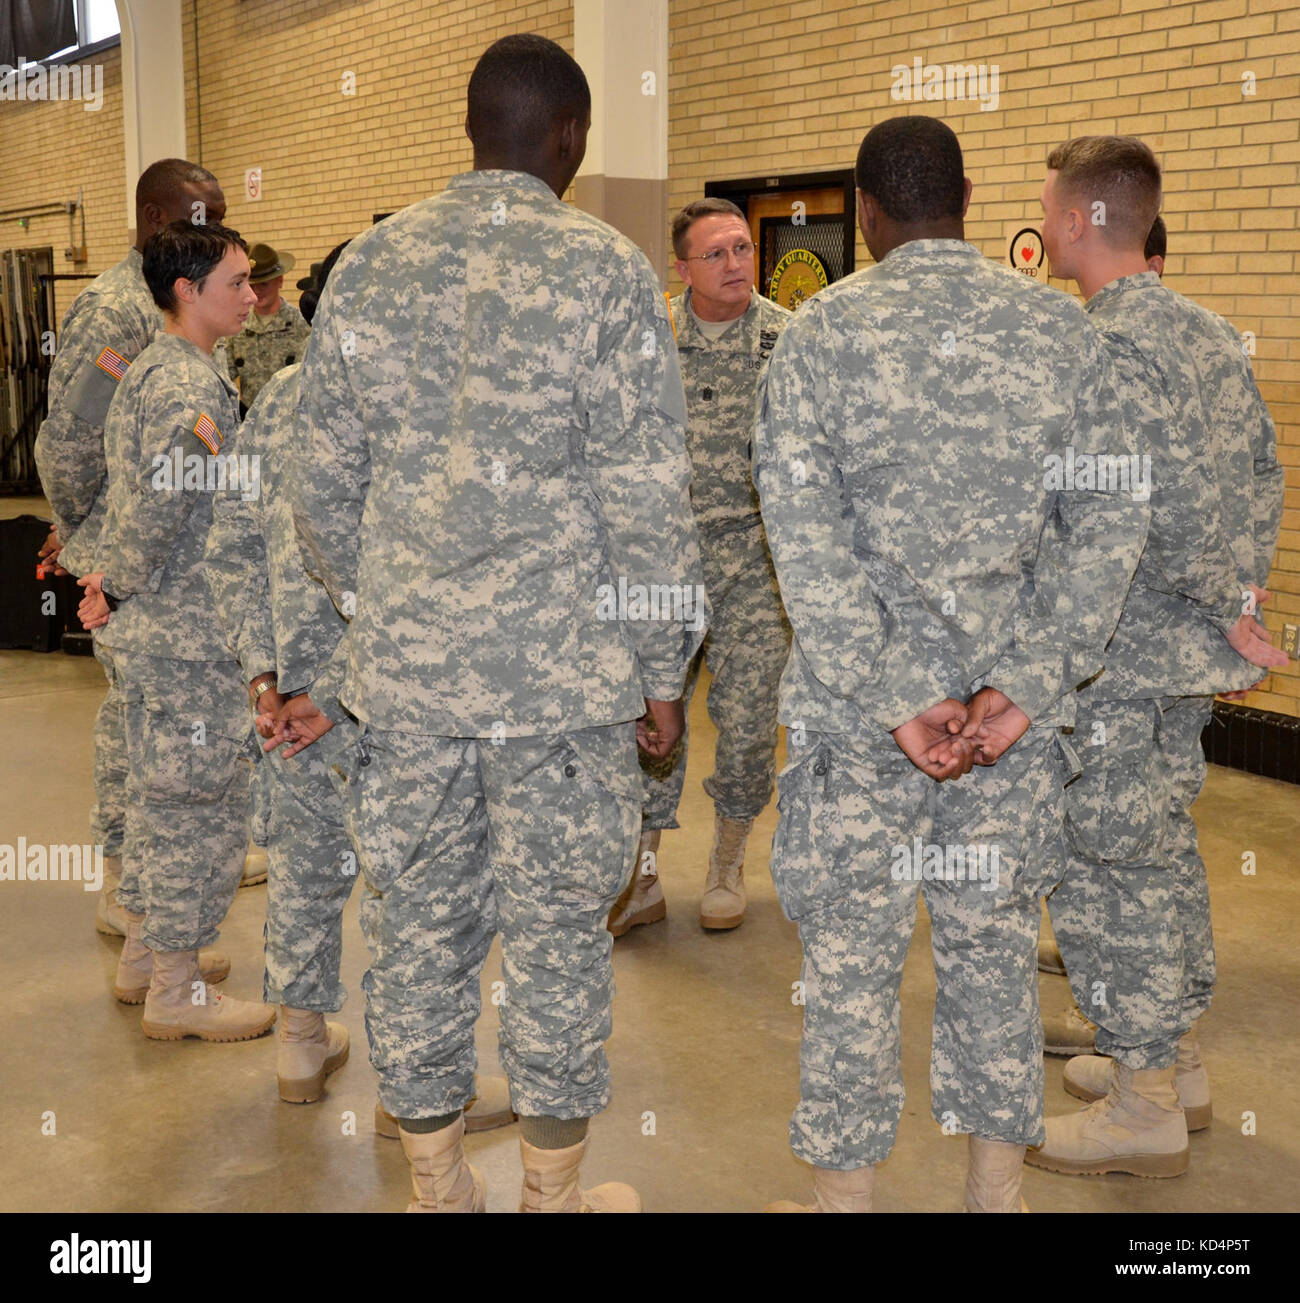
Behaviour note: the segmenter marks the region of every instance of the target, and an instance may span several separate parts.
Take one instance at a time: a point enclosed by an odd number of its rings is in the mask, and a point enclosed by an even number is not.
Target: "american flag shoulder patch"
[[[113,349],[105,347],[98,356],[95,365],[118,381],[123,379],[131,364]]]
[[[201,413],[194,427],[193,433],[208,449],[211,454],[216,455],[223,442],[223,437],[218,427],[206,413]]]

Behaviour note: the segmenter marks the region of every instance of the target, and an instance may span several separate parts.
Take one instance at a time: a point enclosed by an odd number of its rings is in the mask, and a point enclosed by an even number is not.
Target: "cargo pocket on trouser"
[[[788,919],[796,923],[831,904],[845,889],[842,873],[846,851],[843,825],[836,795],[836,765],[829,744],[810,734],[806,744],[778,775],[778,821],[771,852],[770,867],[778,898]]]
[[[330,765],[331,780],[343,803],[345,828],[369,888],[380,894],[388,892],[409,862],[426,829],[424,823],[412,826],[413,804],[423,810],[423,802],[412,802],[411,795],[423,792],[435,781],[433,774],[422,769],[417,752],[423,735],[388,734],[380,741],[367,726],[362,726],[354,740],[343,747]]]
[[[145,803],[168,805],[214,804],[222,801],[235,781],[245,775],[240,762],[250,759],[246,743],[208,729],[200,722],[189,722],[178,712],[143,703],[138,708],[140,712],[138,795]]]
[[[1072,743],[1084,768],[1082,775],[1065,789],[1065,826],[1069,846],[1084,860],[1113,864],[1142,863],[1154,858],[1162,835],[1168,801],[1168,778],[1156,741],[1158,702],[1151,701],[1081,704]]]
[[[567,868],[552,879],[558,898],[600,896],[610,907],[631,878],[641,828],[644,788],[635,745],[635,725],[628,724],[580,730],[563,735],[557,759],[558,790],[555,807],[546,813],[557,820],[553,836],[569,851],[564,857]]]

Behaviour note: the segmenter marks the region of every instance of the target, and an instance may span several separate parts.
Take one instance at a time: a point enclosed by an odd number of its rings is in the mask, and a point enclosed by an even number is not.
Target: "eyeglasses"
[[[706,254],[690,256],[686,260],[699,260],[707,266],[716,266],[721,264],[729,253],[739,261],[743,261],[755,252],[755,244],[751,241],[737,243],[729,249],[716,249]]]

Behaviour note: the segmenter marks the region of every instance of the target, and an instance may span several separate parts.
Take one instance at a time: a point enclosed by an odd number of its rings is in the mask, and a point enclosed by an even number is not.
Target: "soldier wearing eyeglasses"
[[[792,314],[754,291],[754,245],[745,216],[736,205],[724,199],[704,199],[685,206],[671,224],[677,270],[687,289],[670,304],[688,410],[687,445],[691,463],[691,499],[700,536],[706,588],[715,615],[702,651],[712,676],[707,705],[718,732],[714,772],[703,784],[715,805],[715,831],[699,918],[705,929],[732,929],[742,923],[746,901],[743,879],[744,848],[753,821],[770,800],[775,766],[778,686],[792,641],[765,535],[751,472],[751,444],[756,394],[775,341]],[[655,861],[662,829],[674,828],[686,768],[686,734],[674,759],[647,768],[647,798],[636,874],[609,917],[614,936],[667,916]],[[701,660],[695,657],[687,681],[687,699],[693,692]]]

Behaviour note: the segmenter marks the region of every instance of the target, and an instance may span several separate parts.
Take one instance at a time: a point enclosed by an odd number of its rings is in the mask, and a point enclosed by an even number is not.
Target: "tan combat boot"
[[[1181,1038],[1178,1044],[1175,1084],[1186,1122],[1188,1132],[1204,1130],[1211,1125],[1212,1115],[1208,1076],[1200,1058],[1194,1029]],[[1109,1092],[1113,1073],[1113,1061],[1107,1057],[1093,1055],[1071,1058],[1064,1069],[1064,1087],[1070,1095],[1090,1102],[1102,1098]]]
[[[1071,1056],[1092,1054],[1095,1049],[1096,1026],[1082,1015],[1077,1005],[1071,1000],[1069,1007],[1061,1013],[1043,1017],[1044,1053],[1054,1055]]]
[[[743,875],[743,863],[746,843],[753,821],[735,821],[715,814],[715,832],[705,889],[700,908],[701,927],[712,930],[730,930],[742,924],[746,903]]]
[[[586,1138],[575,1145],[560,1149],[542,1149],[534,1147],[521,1138],[520,1142],[524,1173],[520,1212],[614,1212],[637,1213],[642,1211],[641,1199],[633,1188],[625,1184],[613,1182],[603,1184],[588,1191],[579,1187],[579,1169],[587,1144]]]
[[[315,1102],[323,1095],[326,1076],[343,1065],[349,1057],[349,1035],[340,1023],[327,1023],[322,1013],[282,1006],[277,1061],[278,1090],[281,1100],[293,1103]]]
[[[239,1000],[224,995],[200,979],[197,951],[154,951],[153,977],[145,1003],[142,1030],[150,1039],[175,1040],[191,1035],[205,1041],[228,1042],[252,1039],[267,1033],[275,1022],[276,1008],[261,1003]]]
[[[1037,967],[1040,972],[1059,975],[1066,975],[1066,970],[1056,940],[1051,937],[1040,937],[1037,948]]]
[[[267,881],[268,874],[268,856],[265,849],[250,842],[245,858],[243,874],[239,884],[240,888],[258,885]]]
[[[143,915],[131,915],[123,909],[122,916],[128,925],[115,976],[112,993],[117,1000],[127,1005],[137,1005],[145,1002],[153,976],[154,954],[142,940]],[[204,982],[217,983],[227,979],[231,966],[228,956],[214,950],[206,949],[199,952],[199,975]]]
[[[1187,1129],[1175,1086],[1175,1068],[1134,1070],[1115,1060],[1113,1077],[1108,1094],[1075,1114],[1050,1118],[1046,1122],[1047,1139],[1041,1148],[1028,1150],[1025,1161],[1032,1166],[1069,1174],[1096,1174],[1120,1172],[1147,1177],[1173,1177],[1187,1172],[1189,1157]]]
[[[969,1135],[968,1175],[965,1193],[965,1211],[972,1213],[1012,1213],[1029,1211],[1020,1194],[1025,1151],[1024,1145],[986,1139]]]
[[[666,905],[657,871],[657,857],[662,829],[642,830],[637,852],[636,864],[631,880],[610,911],[606,926],[614,938],[621,937],[633,927],[663,920],[666,916]]]
[[[438,1212],[482,1213],[486,1210],[484,1178],[466,1162],[463,1151],[464,1121],[463,1116],[451,1125],[433,1133],[421,1134],[400,1130],[400,1139],[411,1170],[412,1198],[405,1209],[409,1213]]]
[[[872,1212],[875,1165],[870,1165],[863,1168],[845,1171],[814,1167],[813,1172],[815,1204],[811,1206],[799,1204],[792,1201],[777,1201],[767,1206],[764,1211],[770,1213],[803,1212],[807,1213],[858,1212]]]
[[[503,1127],[516,1121],[517,1117],[512,1108],[508,1084],[505,1077],[500,1075],[477,1075],[474,1082],[475,1093],[464,1110],[465,1133],[470,1134]],[[377,1098],[374,1113],[374,1131],[381,1137],[395,1139],[399,1138],[399,1123]]]
[[[120,883],[122,867],[121,857],[104,855],[103,862],[104,879],[98,898],[95,916],[95,929],[103,935],[125,937],[128,917],[126,910],[116,902],[116,893]]]

